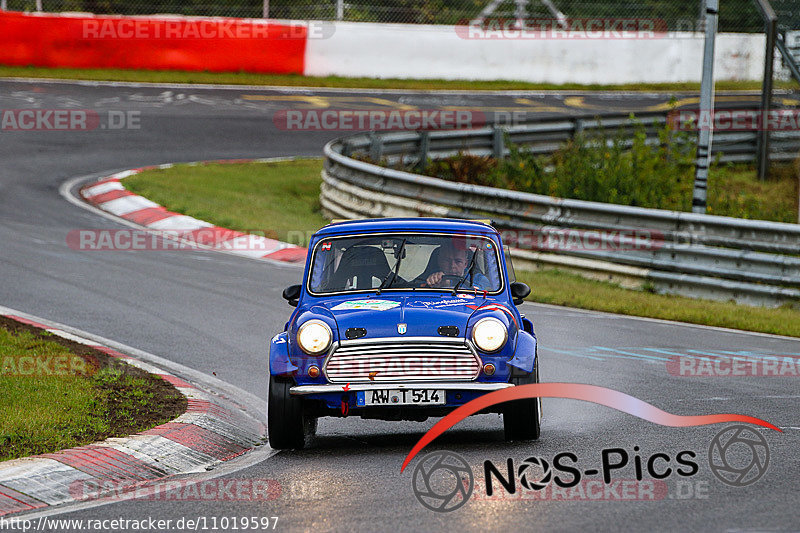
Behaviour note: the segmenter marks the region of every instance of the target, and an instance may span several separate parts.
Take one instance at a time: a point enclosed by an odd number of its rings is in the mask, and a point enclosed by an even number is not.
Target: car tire
[[[503,418],[506,441],[535,440],[539,438],[540,434],[541,398],[531,398],[506,402],[503,409]],[[532,372],[519,376],[512,376],[511,381],[515,386],[535,383],[539,383],[538,366],[538,357]]]
[[[302,449],[305,445],[305,438],[306,432],[312,421],[306,421],[303,412],[302,400],[296,396],[292,396],[289,391],[293,384],[291,380],[278,377],[270,376],[269,383],[269,389],[267,427],[270,446],[274,449]]]

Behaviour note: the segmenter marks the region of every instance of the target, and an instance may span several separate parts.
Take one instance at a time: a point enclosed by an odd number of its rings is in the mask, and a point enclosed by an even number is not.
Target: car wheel
[[[527,440],[536,440],[540,437],[541,398],[531,398],[506,402],[503,411],[504,428],[506,441]],[[535,383],[539,383],[538,366],[538,357],[532,372],[519,376],[512,376],[511,381],[515,386]]]
[[[294,384],[291,380],[270,376],[269,383],[268,414],[267,426],[270,446],[274,449],[302,449],[305,444],[305,435],[309,426],[315,425],[312,420],[306,421],[303,413],[302,402],[300,398],[290,395],[289,390]]]

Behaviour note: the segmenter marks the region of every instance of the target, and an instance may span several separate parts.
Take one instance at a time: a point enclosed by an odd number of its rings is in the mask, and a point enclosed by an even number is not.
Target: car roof
[[[479,221],[459,219],[414,217],[416,218],[390,218],[349,220],[335,221],[319,230],[316,234],[317,236],[354,234],[375,232],[392,231],[446,232],[462,233],[497,234],[497,230],[486,221]]]

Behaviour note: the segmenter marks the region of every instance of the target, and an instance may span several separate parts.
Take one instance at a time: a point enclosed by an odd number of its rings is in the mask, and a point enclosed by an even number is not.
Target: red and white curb
[[[127,170],[113,174],[82,188],[81,195],[87,202],[104,211],[146,229],[157,231],[166,237],[192,243],[198,247],[220,251],[256,259],[265,259],[293,263],[305,262],[307,252],[306,248],[264,237],[218,227],[210,223],[177,213],[172,212],[144,197],[135,194],[124,188],[121,179],[138,174],[146,170],[171,168],[174,163]],[[272,161],[267,159],[243,159],[241,160],[223,160],[189,163],[191,165],[260,162]]]
[[[91,347],[162,378],[171,383],[188,401],[187,411],[172,421],[139,434],[122,438],[114,438],[88,445],[47,454],[0,462],[0,516],[69,503],[84,501],[87,497],[96,498],[104,496],[102,491],[93,490],[89,497],[83,487],[134,487],[179,474],[203,472],[223,462],[231,460],[264,443],[265,427],[263,423],[248,415],[238,403],[229,398],[207,393],[184,380],[157,367],[89,339],[57,328],[41,319],[0,306],[0,315],[43,329],[51,333]]]

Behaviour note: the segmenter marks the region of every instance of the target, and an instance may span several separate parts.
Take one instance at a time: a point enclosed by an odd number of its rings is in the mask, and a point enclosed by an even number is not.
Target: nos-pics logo
[[[429,510],[440,512],[446,512],[453,511],[461,507],[469,500],[474,488],[474,476],[471,468],[465,459],[459,455],[448,451],[436,451],[428,454],[420,460],[413,472],[412,487],[415,495],[420,503]]]
[[[414,469],[412,480],[412,489],[418,501],[429,510],[437,512],[448,512],[456,510],[466,504],[475,489],[475,479],[472,469],[463,457],[450,451],[442,450],[429,453],[421,459]],[[746,425],[734,425],[724,429],[713,437],[708,454],[708,463],[712,473],[720,481],[730,486],[741,487],[752,485],[761,479],[768,469],[770,454],[766,439],[756,430]],[[559,466],[539,457],[528,457],[514,469],[512,459],[508,459],[508,480],[501,485],[508,491],[515,492],[517,480],[522,488],[529,491],[540,491],[548,487],[552,481],[559,485]],[[652,468],[656,461],[649,460],[647,471],[655,478],[663,479],[669,475],[671,468],[658,473]],[[603,474],[607,477],[612,470],[618,469],[628,464],[626,453],[625,462],[603,464]],[[569,476],[573,476],[572,485],[579,481],[581,472],[573,467],[562,467]],[[693,475],[699,471],[695,462],[689,460],[679,463],[692,468],[681,476]],[[488,460],[489,467],[484,470],[498,472],[497,468]],[[586,474],[599,474],[600,470],[585,470]],[[663,460],[666,454],[657,453],[652,456]],[[491,490],[491,482],[487,479],[485,485],[487,492]],[[693,458],[697,454],[687,451],[681,453]]]

